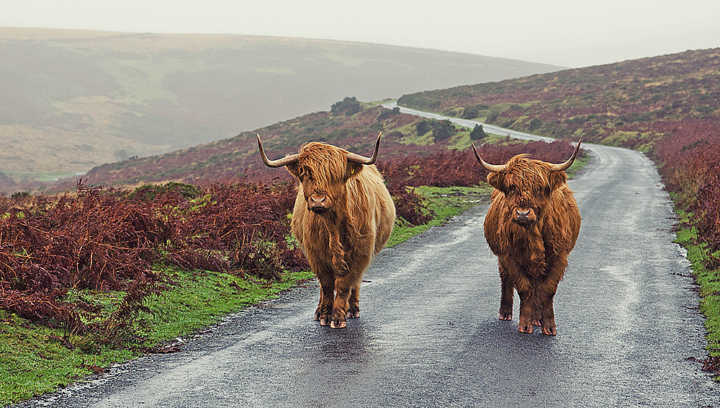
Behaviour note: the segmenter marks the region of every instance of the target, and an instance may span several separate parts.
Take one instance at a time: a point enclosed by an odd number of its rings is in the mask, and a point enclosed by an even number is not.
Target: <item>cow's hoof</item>
[[[347,322],[345,321],[339,321],[333,320],[332,322],[331,320],[330,326],[331,328],[336,329],[346,328],[347,324]]]
[[[360,312],[359,308],[353,308],[351,307],[348,311],[346,315],[346,318],[350,319],[355,318],[359,318],[360,316]]]
[[[326,305],[325,306],[321,305],[319,305],[316,309],[314,315],[314,320],[322,322],[320,324],[324,326],[329,324],[330,310],[332,309]]]
[[[499,312],[498,317],[499,320],[506,321],[511,321],[512,319],[512,312]]]
[[[555,326],[550,326],[548,327],[544,327],[543,326],[542,331],[544,335],[555,336],[557,335],[557,330]]]
[[[534,332],[534,328],[532,324],[526,323],[524,324],[519,324],[518,327],[518,332],[525,334],[531,334]]]

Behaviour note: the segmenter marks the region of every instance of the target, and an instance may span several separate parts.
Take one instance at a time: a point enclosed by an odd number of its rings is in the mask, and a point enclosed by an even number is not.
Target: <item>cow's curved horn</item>
[[[260,134],[256,134],[258,143],[259,151],[263,161],[267,166],[272,167],[281,167],[286,166],[295,162],[298,160],[298,154],[289,155],[281,159],[275,160],[269,160],[264,151],[261,139],[259,135]]]
[[[506,165],[496,165],[490,164],[486,162],[482,159],[473,143],[472,146],[475,156],[480,164],[481,164],[488,170],[492,172],[500,172],[506,169]]]
[[[347,155],[347,160],[350,161],[366,165],[370,165],[375,163],[378,155],[379,146],[382,136],[382,131],[380,131],[377,136],[375,147],[372,157],[369,158],[350,152]]]
[[[582,140],[582,136],[578,142],[577,141],[576,147],[571,157],[566,161],[560,164],[554,164],[550,163],[550,167],[551,171],[563,171],[569,168],[573,163],[579,151]]]

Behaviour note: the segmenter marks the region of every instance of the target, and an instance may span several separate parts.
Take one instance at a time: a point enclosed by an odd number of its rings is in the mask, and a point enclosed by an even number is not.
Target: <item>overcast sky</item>
[[[250,0],[0,0],[0,26],[71,28],[140,32],[206,33],[230,33],[336,39],[433,48],[577,67],[694,49],[720,47],[720,0],[546,0],[542,1],[506,0],[485,1],[435,0],[426,2],[390,0]]]

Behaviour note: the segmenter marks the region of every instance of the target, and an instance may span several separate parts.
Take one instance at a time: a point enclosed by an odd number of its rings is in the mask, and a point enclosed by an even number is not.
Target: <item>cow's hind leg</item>
[[[359,295],[360,283],[359,283],[352,287],[350,294],[349,301],[349,306],[347,314],[348,319],[356,318],[360,318]]]
[[[332,312],[334,295],[334,280],[332,276],[322,275],[322,277],[318,277],[321,287],[319,304],[315,312],[315,320],[318,320],[321,326],[327,326],[330,322],[330,317]]]
[[[499,263],[499,270],[501,281],[501,299],[499,312],[498,316],[499,320],[507,321],[512,320],[513,308],[514,285],[507,273],[507,270]]]

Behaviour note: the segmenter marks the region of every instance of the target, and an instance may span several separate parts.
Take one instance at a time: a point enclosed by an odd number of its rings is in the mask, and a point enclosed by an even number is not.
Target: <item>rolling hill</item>
[[[463,149],[468,147],[471,141],[470,131],[456,128],[448,122],[432,121],[386,109],[378,105],[362,103],[353,98],[346,98],[333,105],[331,110],[311,113],[255,130],[241,133],[237,136],[160,155],[138,158],[97,166],[82,177],[85,182],[94,185],[127,185],[166,181],[177,181],[189,183],[210,182],[236,179],[269,181],[274,178],[289,178],[287,172],[268,168],[260,161],[257,150],[256,133],[260,133],[269,156],[279,157],[289,153],[296,153],[300,145],[308,141],[324,141],[366,155],[372,152],[376,134],[382,129],[385,135],[381,149],[381,160],[389,160],[415,155],[424,155],[449,149]],[[69,180],[55,185],[50,190],[65,190],[74,188],[74,181]]]
[[[363,100],[375,100],[420,89],[445,87],[461,83],[496,80],[558,70],[555,66],[475,55],[373,44],[304,39],[231,35],[184,35],[102,32],[71,30],[0,28],[0,90],[0,172],[14,180],[48,180],[85,171],[100,164],[159,153],[230,137],[242,131],[322,109],[347,95],[354,95]]]
[[[398,101],[401,105],[479,120],[515,129],[556,137],[576,139],[582,135],[585,141],[635,148],[647,152],[652,150],[654,144],[680,127],[706,127],[720,134],[720,48],[715,48],[626,61],[618,63],[567,70],[515,79],[403,95]]]

